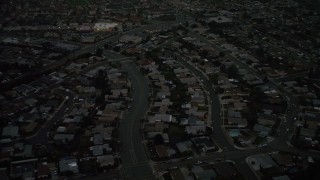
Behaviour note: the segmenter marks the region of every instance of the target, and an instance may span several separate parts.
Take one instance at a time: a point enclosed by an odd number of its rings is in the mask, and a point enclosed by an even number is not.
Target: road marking
[[[123,172],[123,168],[121,168],[119,169],[120,173],[120,177],[122,178],[125,178],[125,173]]]
[[[136,159],[135,152],[131,149],[129,150],[130,156],[131,158],[133,163],[136,163]]]

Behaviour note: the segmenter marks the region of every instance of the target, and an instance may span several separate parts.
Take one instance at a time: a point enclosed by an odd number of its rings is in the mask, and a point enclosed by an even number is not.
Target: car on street
[[[259,148],[266,147],[268,145],[266,144],[262,144],[258,145]]]

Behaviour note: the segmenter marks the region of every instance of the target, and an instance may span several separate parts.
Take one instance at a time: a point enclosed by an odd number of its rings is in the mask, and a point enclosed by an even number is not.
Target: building
[[[233,22],[232,19],[229,18],[224,16],[218,16],[216,17],[211,17],[206,21],[209,23],[213,22],[217,24],[231,24]]]
[[[39,163],[37,167],[37,178],[40,179],[44,178],[45,179],[49,177],[50,175],[50,170],[48,165],[46,164],[48,163]]]
[[[71,172],[75,174],[79,172],[78,166],[77,159],[73,157],[70,157],[66,158],[60,159],[59,163],[59,167],[60,173],[66,173]]]
[[[114,166],[115,162],[115,160],[113,156],[111,155],[105,155],[103,156],[97,156],[97,161],[100,165],[100,167],[103,167]]]
[[[122,28],[120,28],[121,26],[120,27],[118,23],[95,23],[94,27],[93,28],[94,31],[115,31],[117,30],[122,31]]]
[[[4,127],[2,131],[2,138],[15,138],[20,136],[19,133],[19,127],[17,126],[10,125],[5,127]]]
[[[207,179],[215,179],[217,177],[217,173],[214,170],[210,169],[204,170],[202,167],[198,166],[193,166],[192,169],[192,171],[194,175],[196,178],[196,179],[200,180]]]

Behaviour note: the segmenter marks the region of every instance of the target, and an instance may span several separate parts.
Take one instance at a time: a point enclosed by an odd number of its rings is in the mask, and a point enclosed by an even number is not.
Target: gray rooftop
[[[59,163],[60,172],[63,172],[70,171],[74,173],[78,173],[79,171],[77,161],[77,159],[72,157],[71,158],[67,158],[63,159],[60,160]]]

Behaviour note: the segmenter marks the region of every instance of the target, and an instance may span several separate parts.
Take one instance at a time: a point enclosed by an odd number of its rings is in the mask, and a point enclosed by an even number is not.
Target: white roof
[[[119,23],[95,23],[94,28],[97,29],[106,29],[113,28],[119,25],[117,24]]]

